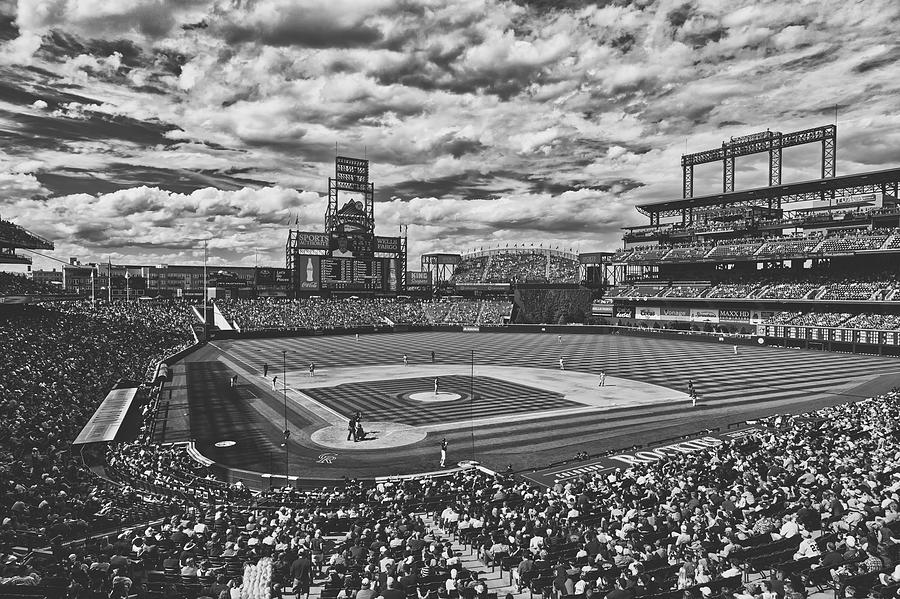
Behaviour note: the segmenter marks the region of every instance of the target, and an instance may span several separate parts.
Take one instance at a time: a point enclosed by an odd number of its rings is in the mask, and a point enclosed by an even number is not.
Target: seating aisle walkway
[[[478,579],[486,583],[489,599],[506,599],[508,595],[516,599],[533,599],[542,595],[525,588],[521,593],[517,592],[516,585],[512,583],[512,574],[509,570],[503,571],[499,565],[493,567],[487,566],[479,558],[475,548],[462,542],[459,536],[443,529],[431,514],[420,514],[428,529],[424,539],[428,541],[450,541],[454,553],[459,556],[462,568],[477,574]],[[310,588],[309,599],[327,599],[334,596],[324,593],[320,580]],[[834,599],[834,593],[827,590],[821,592],[814,590],[808,594],[807,599]],[[759,583],[767,578],[760,575],[752,575],[743,582],[750,584]],[[282,593],[285,598],[294,598],[292,592]],[[553,593],[552,598],[560,599],[559,594]]]

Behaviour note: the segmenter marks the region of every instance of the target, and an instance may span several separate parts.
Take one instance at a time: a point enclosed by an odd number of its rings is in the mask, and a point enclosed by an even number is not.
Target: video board
[[[374,251],[372,239],[372,235],[364,233],[347,232],[349,233],[339,233],[332,236],[329,245],[330,253],[332,257],[359,259],[371,259]]]

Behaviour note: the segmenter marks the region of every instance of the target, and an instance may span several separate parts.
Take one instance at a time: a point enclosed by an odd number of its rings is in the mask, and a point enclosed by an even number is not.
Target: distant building
[[[63,282],[63,270],[54,269],[50,270],[31,270],[26,276],[36,283],[40,284],[53,285],[57,286],[61,289],[64,287]]]
[[[84,296],[94,295],[97,299],[136,299],[140,297],[159,297],[201,299],[204,294],[204,269],[202,265],[159,265],[153,266],[100,263],[81,264],[74,258],[60,270],[35,270],[29,275],[34,281],[51,283],[59,286],[66,291]],[[267,279],[258,286],[258,272],[275,270],[270,268],[226,266],[207,267],[206,278],[210,298],[237,297],[253,297],[257,295],[286,296],[289,282],[277,282]]]

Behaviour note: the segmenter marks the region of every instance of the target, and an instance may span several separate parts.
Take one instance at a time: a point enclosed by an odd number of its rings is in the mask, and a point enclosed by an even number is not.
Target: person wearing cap
[[[376,595],[375,591],[370,587],[372,587],[371,582],[368,578],[363,578],[360,584],[361,588],[357,591],[356,595],[356,599],[373,599]]]

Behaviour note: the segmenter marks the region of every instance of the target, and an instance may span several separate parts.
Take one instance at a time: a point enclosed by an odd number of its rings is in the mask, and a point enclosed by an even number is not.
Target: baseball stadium
[[[25,562],[52,571],[37,584],[0,590],[14,597],[109,597],[127,570],[132,596],[160,598],[320,596],[324,599],[372,597],[376,585],[386,599],[541,597],[585,599],[593,593],[620,599],[740,598],[750,584],[776,596],[895,597],[898,590],[900,357],[900,253],[900,168],[838,176],[835,124],[801,131],[752,133],[682,157],[682,197],[636,206],[648,223],[626,228],[618,251],[579,253],[544,244],[428,254],[410,266],[407,238],[375,236],[374,187],[366,158],[336,157],[322,231],[286,228],[284,266],[235,270],[106,264],[70,265],[57,283],[5,274],[0,279],[0,332],[8,359],[0,383],[5,421],[2,542],[6,564]],[[8,220],[0,221],[0,262],[27,265],[31,251],[52,251],[55,244]],[[821,146],[821,177],[782,184],[782,149],[807,144]],[[751,154],[768,155],[769,182],[762,188],[735,189],[735,161]],[[722,193],[694,196],[694,166],[722,163]],[[73,594],[71,577],[53,572],[55,560],[107,555],[76,578],[85,594]],[[189,282],[175,294],[166,285],[175,277]]]

